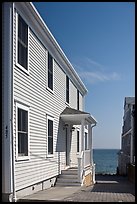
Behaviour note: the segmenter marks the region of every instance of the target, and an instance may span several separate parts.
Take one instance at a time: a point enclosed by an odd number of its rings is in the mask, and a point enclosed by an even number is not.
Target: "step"
[[[61,174],[66,174],[70,175],[71,173],[71,175],[74,174],[74,175],[78,174],[78,170],[76,169],[77,170],[71,169],[67,169],[69,170],[63,170],[62,169]]]
[[[62,182],[64,183],[59,183],[57,182],[55,186],[81,186],[81,184],[79,182],[75,183],[68,183]]]
[[[78,175],[76,174],[61,174],[60,173],[59,178],[70,179],[77,179],[78,177]]]
[[[76,182],[77,184],[78,180],[76,177],[76,179],[62,178],[59,177],[57,180],[57,184],[58,182],[61,183],[75,183]]]

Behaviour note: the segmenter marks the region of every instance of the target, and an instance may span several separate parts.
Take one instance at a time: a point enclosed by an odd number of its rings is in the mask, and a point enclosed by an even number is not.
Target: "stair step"
[[[59,178],[70,179],[77,179],[78,177],[78,175],[76,174],[61,174],[60,173]]]
[[[76,177],[76,179],[62,178],[59,177],[57,180],[57,184],[58,182],[61,183],[75,183],[76,182],[77,184],[78,180]]]
[[[78,182],[78,169],[75,167],[71,168],[65,170],[62,170],[61,173],[57,179],[56,186],[78,186],[82,185]]]
[[[66,174],[71,175],[69,174],[73,175],[72,174],[76,175],[78,172],[77,170],[73,170],[69,169],[67,170],[63,170],[62,169],[61,174]]]
[[[64,183],[58,183],[57,181],[56,186],[81,186],[81,184],[79,182],[75,183],[68,183],[62,182]]]

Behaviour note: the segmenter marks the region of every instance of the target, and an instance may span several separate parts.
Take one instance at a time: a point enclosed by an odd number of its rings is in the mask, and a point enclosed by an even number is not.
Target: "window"
[[[77,131],[77,152],[79,152],[79,131]]]
[[[69,103],[69,79],[67,75],[66,78],[66,102]]]
[[[77,90],[77,110],[79,110],[79,90]]]
[[[53,153],[53,118],[52,118],[48,116],[47,119],[47,125],[48,139],[48,155],[52,155]]]
[[[89,149],[88,148],[88,135],[85,131],[85,150]]]
[[[48,86],[52,91],[53,89],[53,59],[49,52],[48,53]]]
[[[20,15],[18,14],[18,39],[17,43],[18,47],[17,51],[18,49],[17,60],[18,64],[20,65],[27,70],[28,70],[28,27],[27,25]]]
[[[16,108],[17,112],[17,156],[20,157],[25,157],[23,156],[27,157],[28,155],[28,127],[29,118],[27,117],[29,116],[28,113],[28,109],[27,107],[20,104],[17,104],[17,110]]]

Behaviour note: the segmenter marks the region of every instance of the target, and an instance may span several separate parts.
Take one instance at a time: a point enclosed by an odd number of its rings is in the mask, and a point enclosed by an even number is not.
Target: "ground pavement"
[[[18,201],[19,202],[59,202],[110,202],[135,202],[135,185],[129,181],[128,182],[127,177],[125,177],[114,175],[96,175],[96,182],[97,183],[92,186],[84,187],[53,187],[49,189],[42,191],[40,191],[32,195],[26,196]]]

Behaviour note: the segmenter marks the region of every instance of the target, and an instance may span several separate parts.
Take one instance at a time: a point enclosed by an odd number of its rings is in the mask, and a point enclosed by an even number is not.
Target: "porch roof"
[[[62,112],[60,116],[62,120],[66,123],[68,123],[74,125],[81,125],[82,120],[84,120],[85,125],[89,123],[92,124],[96,124],[97,122],[93,116],[91,116],[91,114],[87,112],[82,111],[68,107],[66,107],[63,112]]]

